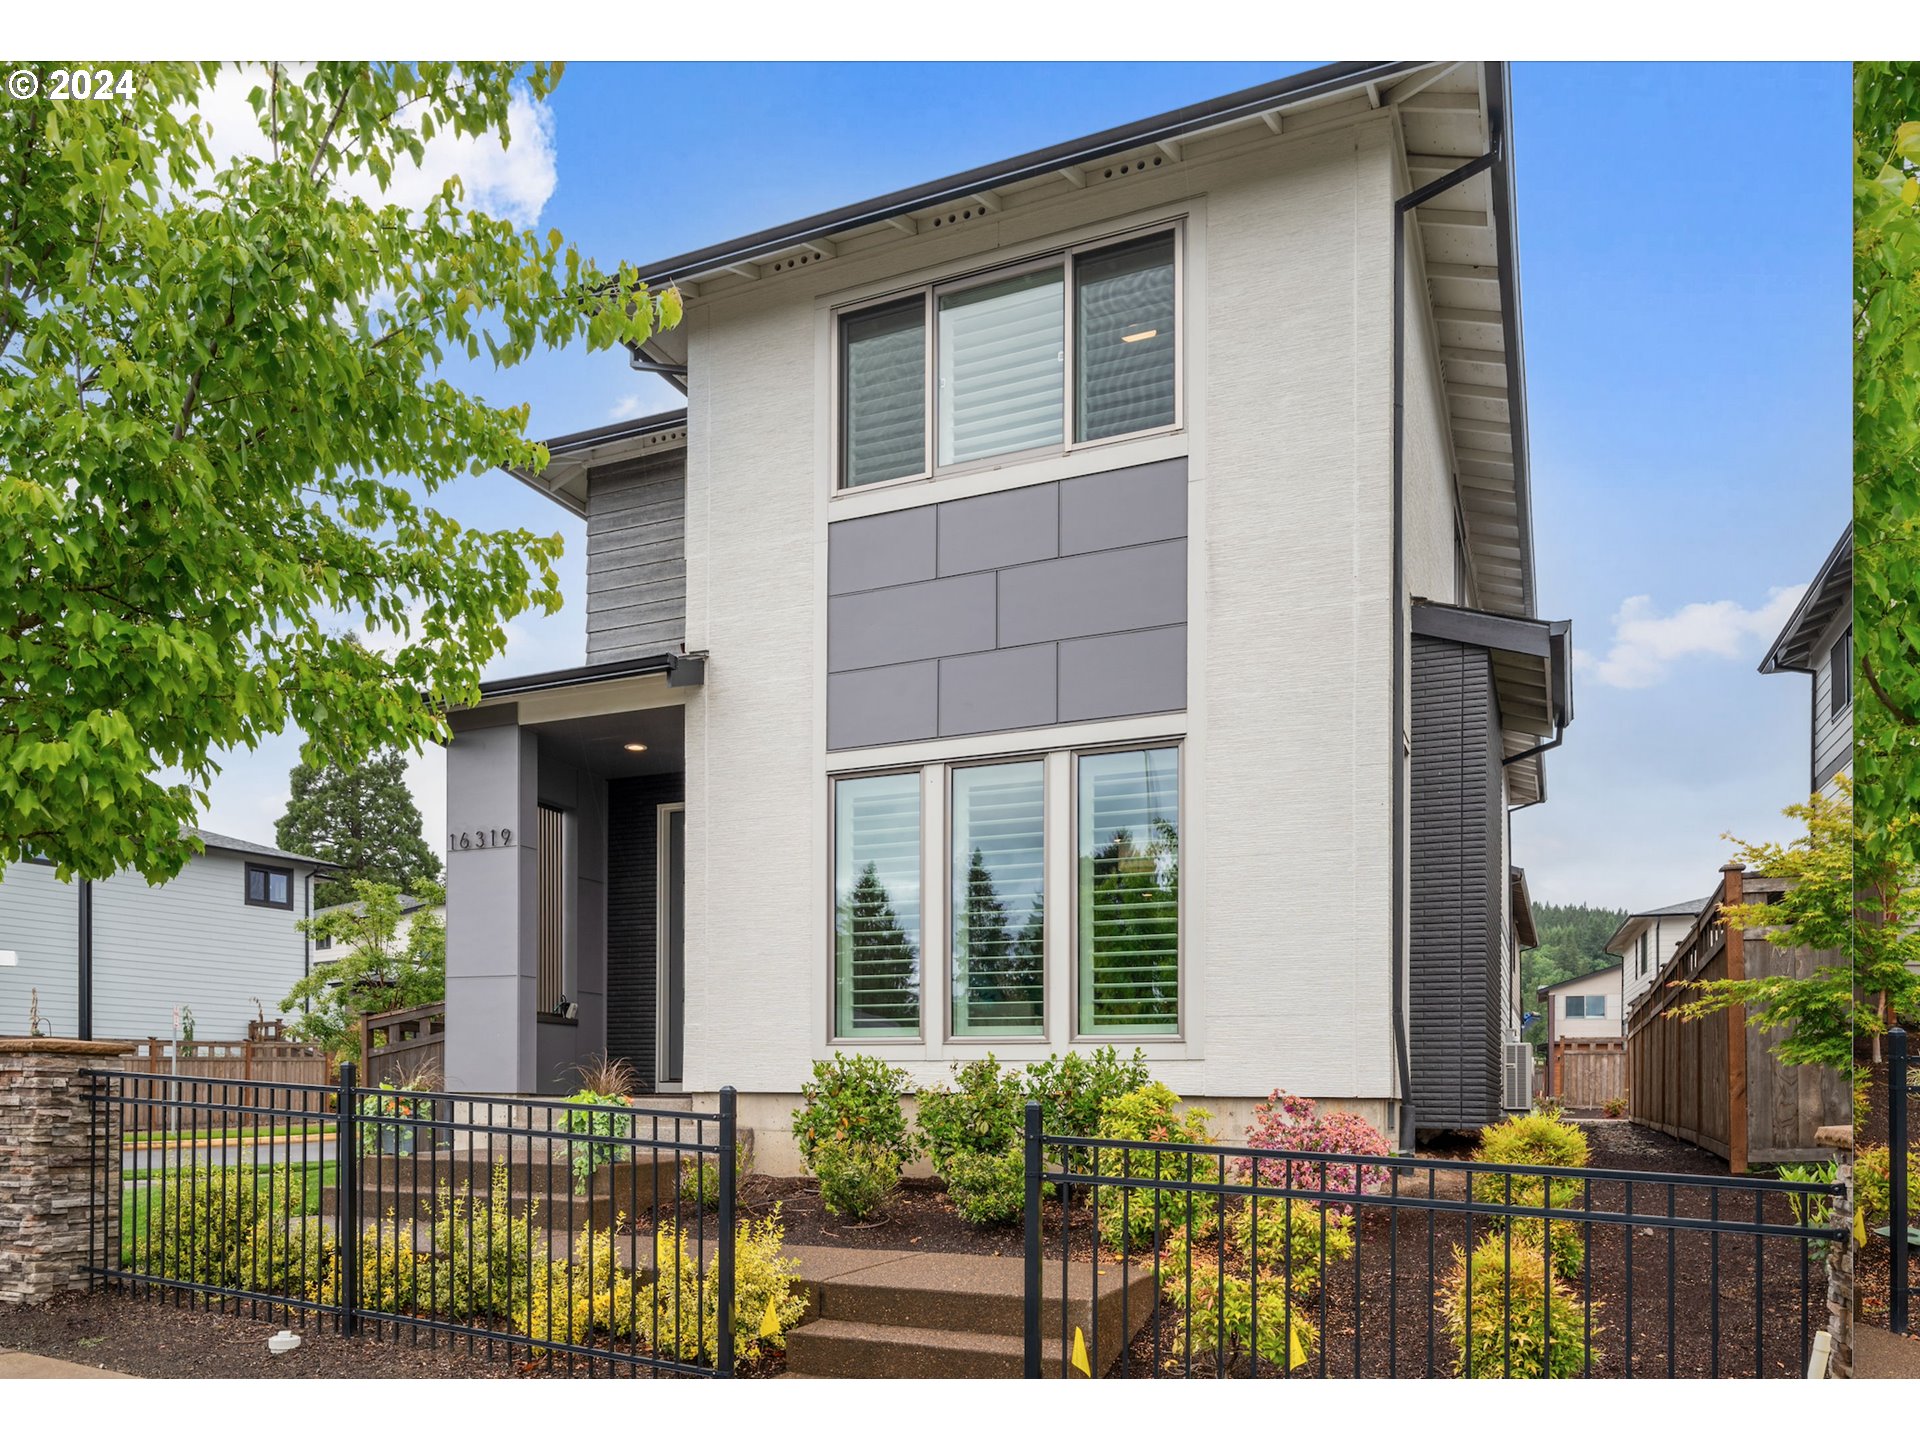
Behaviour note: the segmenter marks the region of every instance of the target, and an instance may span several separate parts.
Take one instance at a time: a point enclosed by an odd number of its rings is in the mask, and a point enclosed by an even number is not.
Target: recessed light
[[[637,742],[628,742],[623,747],[626,751],[636,753],[644,752],[649,748],[645,743]]]
[[[1130,344],[1155,338],[1159,331],[1155,328],[1136,332],[1122,336],[1121,342]]]

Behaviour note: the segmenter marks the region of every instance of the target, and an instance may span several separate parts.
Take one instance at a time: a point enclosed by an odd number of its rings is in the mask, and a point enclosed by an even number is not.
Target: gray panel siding
[[[1815,650],[1816,666],[1813,677],[1812,710],[1812,758],[1813,764],[1812,789],[1819,790],[1850,762],[1853,742],[1852,705],[1843,705],[1836,716],[1832,708],[1833,681],[1831,649],[1851,621],[1851,607],[1847,607],[1821,638]]]
[[[685,639],[685,452],[672,451],[598,468],[590,475],[587,499],[587,663],[599,663],[680,648]]]
[[[1186,700],[1186,461],[1181,459],[832,524],[829,528],[828,745],[837,749],[1033,727],[1068,721],[1183,710]]]
[[[1416,636],[1413,649],[1409,995],[1410,1093],[1420,1128],[1475,1127],[1499,1118],[1503,972],[1507,962],[1502,901],[1500,731],[1487,652],[1452,642]]]

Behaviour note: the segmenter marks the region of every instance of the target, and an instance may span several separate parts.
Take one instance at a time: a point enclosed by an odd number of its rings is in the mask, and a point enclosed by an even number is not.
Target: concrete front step
[[[808,1318],[788,1335],[788,1364],[792,1374],[830,1377],[980,1378],[1021,1375],[1023,1366],[1024,1266],[1018,1258],[891,1251],[850,1251],[798,1245],[788,1249],[800,1263],[800,1279],[809,1296]],[[1071,1272],[1074,1289],[1066,1304],[1067,1323],[1085,1334],[1096,1373],[1104,1373],[1151,1316],[1153,1305],[1151,1269],[1130,1271],[1123,1296],[1119,1266],[1101,1267],[1097,1327],[1089,1269],[1082,1263]],[[1041,1316],[1045,1374],[1060,1373],[1061,1279],[1057,1265],[1043,1268]]]

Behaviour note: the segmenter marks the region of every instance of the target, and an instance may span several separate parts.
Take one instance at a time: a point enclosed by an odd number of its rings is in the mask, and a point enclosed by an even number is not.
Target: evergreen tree
[[[287,810],[276,825],[276,843],[280,848],[321,859],[339,868],[340,875],[316,882],[314,901],[318,908],[353,899],[355,881],[371,881],[413,894],[440,879],[441,864],[423,838],[421,817],[404,780],[405,759],[399,750],[388,747],[351,769],[330,763],[297,763],[290,775],[291,792]]]
[[[848,1020],[853,1029],[887,1030],[912,1027],[918,1020],[918,978],[917,948],[907,937],[896,914],[890,894],[879,877],[876,864],[869,861],[841,909],[838,928],[843,964],[855,979]]]
[[[1005,903],[1001,899],[980,847],[972,850],[964,883],[956,937],[956,959],[964,963],[970,1009],[979,1010],[970,1018],[981,1023],[997,1023],[1010,996],[1007,991],[1010,940]]]
[[[1142,845],[1124,828],[1092,858],[1093,967],[1102,1022],[1138,1021],[1169,1024],[1176,1014],[1178,907],[1178,835],[1170,821],[1156,820],[1151,823],[1151,838]]]
[[[1522,952],[1520,1008],[1523,1013],[1539,1011],[1539,988],[1594,972],[1618,961],[1603,946],[1628,916],[1625,911],[1583,904],[1534,904],[1533,915],[1539,946]],[[1545,1022],[1538,1014],[1524,1031],[1524,1037],[1537,1047],[1545,1044]]]

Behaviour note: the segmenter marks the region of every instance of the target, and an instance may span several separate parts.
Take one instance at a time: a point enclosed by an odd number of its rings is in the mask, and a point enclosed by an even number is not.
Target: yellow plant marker
[[[780,1331],[776,1302],[776,1297],[770,1295],[759,1329],[759,1338],[778,1338]]]
[[[1297,1325],[1289,1328],[1289,1369],[1299,1368],[1307,1362],[1307,1353],[1300,1341]]]
[[[1863,1209],[1856,1208],[1854,1212],[1854,1220],[1853,1231],[1856,1244],[1864,1246],[1867,1242],[1867,1233],[1866,1218]]]
[[[1083,1332],[1080,1327],[1075,1326],[1071,1361],[1071,1365],[1089,1378],[1093,1377]]]

